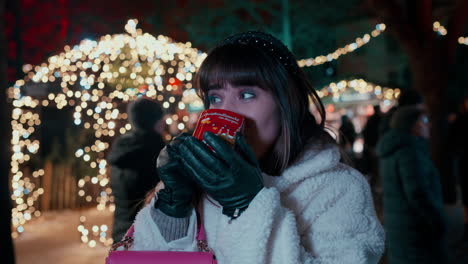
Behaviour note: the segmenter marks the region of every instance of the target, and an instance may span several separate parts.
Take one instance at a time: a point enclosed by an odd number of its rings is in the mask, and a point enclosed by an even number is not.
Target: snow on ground
[[[87,245],[82,243],[80,239],[81,235],[77,230],[78,225],[80,224],[79,217],[84,214],[88,219],[86,224],[95,225],[99,225],[106,224],[111,231],[112,217],[112,213],[108,211],[97,211],[97,209],[86,209],[81,212],[78,210],[69,210],[50,212],[46,212],[39,218],[32,220],[26,224],[24,233],[14,240],[17,264],[29,264],[33,263],[38,264],[64,263],[69,264],[103,264],[109,248],[97,242],[96,247],[92,248]],[[109,230],[107,235],[110,236]]]

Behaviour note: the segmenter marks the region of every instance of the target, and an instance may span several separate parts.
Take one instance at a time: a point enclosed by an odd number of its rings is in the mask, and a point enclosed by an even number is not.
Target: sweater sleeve
[[[156,250],[157,251],[197,251],[196,234],[197,219],[195,210],[193,210],[190,216],[181,220],[177,221],[154,209],[155,198],[154,197],[150,204],[146,205],[137,215],[134,223],[135,229],[134,238],[134,242],[131,250],[146,251]]]
[[[271,263],[352,264],[377,264],[383,252],[383,229],[375,216],[370,213],[373,209],[372,204],[368,214],[355,210],[351,203],[357,202],[366,203],[362,199],[371,197],[364,197],[351,193],[345,191],[341,194],[331,193],[333,204],[327,205],[311,203],[305,208],[306,212],[310,207],[328,206],[323,214],[310,215],[309,222],[310,228],[301,232],[298,231],[297,219],[299,215],[281,205],[280,194],[276,188],[264,188],[255,198],[243,214],[226,225],[217,237],[217,257],[221,263]],[[332,188],[326,192],[334,192]],[[364,191],[363,195],[371,195]]]
[[[177,218],[169,216],[160,211],[160,210],[153,207],[151,210],[151,216],[153,220],[159,228],[160,231],[165,240],[169,242],[187,236],[188,229],[190,217],[181,218]]]

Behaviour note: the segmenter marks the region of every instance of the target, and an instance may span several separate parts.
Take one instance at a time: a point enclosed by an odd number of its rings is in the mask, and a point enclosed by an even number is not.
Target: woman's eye
[[[213,104],[219,103],[221,100],[218,96],[210,95],[212,96],[208,96],[209,102]]]
[[[241,98],[244,99],[250,99],[255,98],[255,94],[251,92],[244,92],[241,94]]]

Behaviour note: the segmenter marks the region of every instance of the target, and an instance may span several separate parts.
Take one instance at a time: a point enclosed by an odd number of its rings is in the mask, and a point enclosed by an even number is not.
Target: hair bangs
[[[202,93],[206,93],[212,89],[219,89],[228,83],[237,86],[257,86],[263,89],[270,89],[271,85],[263,69],[264,63],[269,63],[264,59],[268,59],[263,52],[252,47],[244,46],[240,46],[226,45],[213,50],[209,57],[204,62],[198,73],[198,87]]]

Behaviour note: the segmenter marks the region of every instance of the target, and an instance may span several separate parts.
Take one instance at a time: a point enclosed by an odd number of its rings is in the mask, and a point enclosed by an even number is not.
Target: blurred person
[[[171,141],[158,158],[158,169],[162,182],[158,185],[156,196],[137,215],[134,226],[134,241],[129,250],[163,250],[196,251],[196,227],[199,220],[206,231],[208,246],[213,250],[219,264],[236,263],[341,263],[365,264],[378,263],[384,247],[384,232],[376,216],[369,187],[365,179],[359,172],[340,162],[339,147],[324,128],[325,114],[323,104],[294,57],[283,43],[269,34],[258,32],[247,32],[231,36],[216,46],[204,60],[197,74],[195,83],[206,109],[220,109],[233,111],[246,117],[244,133],[236,136],[234,147],[212,133],[204,133],[204,140],[214,151],[210,150],[205,144],[189,135],[182,135]],[[320,120],[316,120],[309,110],[310,97],[320,113]],[[201,201],[197,204],[193,204],[194,197]],[[197,197],[197,190],[201,190],[203,194]],[[197,221],[197,210],[201,217]]]
[[[459,113],[453,123],[452,129],[453,133],[453,143],[458,163],[458,177],[460,184],[462,197],[462,201],[464,209],[464,239],[468,241],[468,97],[465,97],[460,107]]]
[[[379,105],[374,105],[374,114],[369,117],[363,130],[362,133],[364,141],[363,157],[365,165],[366,172],[370,180],[371,188],[374,191],[380,187],[380,181],[378,173],[378,159],[376,153],[376,147],[379,137],[379,125],[382,119],[382,113]]]
[[[343,149],[348,155],[353,156],[353,145],[357,135],[356,132],[354,125],[349,117],[346,114],[341,116],[341,125],[339,131],[340,138],[339,142]]]
[[[387,252],[389,264],[449,263],[449,257],[446,233],[447,217],[445,213],[439,175],[430,158],[428,144],[430,124],[427,115],[419,106],[402,106],[393,115],[391,122],[391,129],[382,137],[377,146],[377,153],[380,158],[380,172],[383,182],[383,198],[384,226],[387,238]]]
[[[377,144],[379,137],[379,125],[381,122],[382,117],[383,113],[381,112],[380,107],[379,105],[375,105],[373,108],[374,110],[374,114],[369,117],[364,128],[362,132],[364,141],[364,146],[371,151],[375,151],[375,148]]]
[[[381,121],[379,125],[379,137],[386,133],[390,128],[390,124],[392,117],[396,110],[400,107],[414,105],[418,106],[422,106],[423,102],[423,98],[419,92],[413,89],[403,89],[405,90],[401,90],[397,105],[393,107],[382,116]]]
[[[146,97],[141,97],[129,104],[128,111],[129,120],[132,126],[132,130],[116,139],[107,158],[111,166],[111,186],[116,208],[114,214],[114,220],[112,234],[113,241],[119,241],[133,222],[137,213],[143,205],[143,201],[147,192],[151,190],[159,180],[158,176],[155,169],[155,161],[160,151],[165,145],[161,136],[164,128],[163,111],[159,104],[151,99]]]

